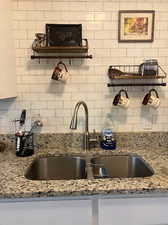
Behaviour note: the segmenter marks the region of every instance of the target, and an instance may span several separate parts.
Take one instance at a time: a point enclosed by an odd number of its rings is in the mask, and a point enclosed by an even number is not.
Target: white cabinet
[[[150,198],[146,197],[148,198],[136,198],[114,199],[103,199],[99,200],[99,225],[167,225],[168,223],[168,198]]]
[[[92,198],[83,200],[82,199],[70,200],[72,199],[62,200],[55,199],[49,200],[47,198],[44,200],[22,200],[0,201],[0,224],[7,225],[75,225],[168,225],[168,197],[163,198],[155,197],[147,197],[145,198],[124,198],[98,199],[92,200]]]
[[[14,45],[14,41],[12,33],[12,9],[11,11],[12,4],[12,0],[1,0],[0,7],[0,29],[1,33],[0,38],[0,99],[14,97],[16,96],[16,59]]]
[[[15,201],[11,202],[0,202],[0,224],[7,225],[64,225],[91,225],[91,200],[59,200],[41,201],[29,201],[19,202]]]

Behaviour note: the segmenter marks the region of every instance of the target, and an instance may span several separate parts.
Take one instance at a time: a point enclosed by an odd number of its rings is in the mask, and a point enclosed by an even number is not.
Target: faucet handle
[[[94,146],[95,148],[96,144],[100,143],[99,142],[99,137],[96,133],[95,128],[93,131],[93,134],[90,135],[89,140],[89,144],[95,145]]]

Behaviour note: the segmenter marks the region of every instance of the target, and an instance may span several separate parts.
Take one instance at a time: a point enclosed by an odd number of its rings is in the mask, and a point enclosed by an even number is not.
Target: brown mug
[[[129,100],[128,94],[126,90],[122,89],[121,89],[117,95],[115,97],[113,101],[113,105],[118,106],[125,108],[127,108],[129,104],[130,101]],[[125,94],[125,96],[122,96],[121,93],[124,92]]]
[[[151,106],[155,108],[158,108],[160,104],[160,101],[158,93],[155,89],[151,89],[145,96],[142,102],[143,105],[147,105]],[[155,94],[155,96],[153,95],[152,94],[153,91]]]
[[[59,61],[54,69],[51,79],[55,80],[59,81],[57,80],[66,81],[68,79],[69,75],[68,69],[67,68],[65,64],[61,61],[60,62]]]

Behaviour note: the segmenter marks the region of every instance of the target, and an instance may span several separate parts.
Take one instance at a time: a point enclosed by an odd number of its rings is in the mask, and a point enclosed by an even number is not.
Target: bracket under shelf
[[[74,58],[81,59],[79,58],[83,59],[86,58],[91,59],[94,57],[92,55],[88,55],[74,56],[75,55],[71,56],[60,55],[58,56],[46,56],[42,55],[44,56],[40,55],[31,55],[31,59],[76,59]]]
[[[164,82],[160,83],[131,83],[133,84],[129,83],[120,83],[122,84],[118,83],[119,84],[109,83],[106,85],[109,87],[118,87],[116,86],[120,87],[119,86],[123,87],[128,86],[166,86],[166,83]]]

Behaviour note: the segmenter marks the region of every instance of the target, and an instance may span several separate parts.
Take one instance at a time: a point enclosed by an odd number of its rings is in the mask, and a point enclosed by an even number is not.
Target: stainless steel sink
[[[86,165],[85,160],[80,157],[58,156],[50,156],[48,157],[38,158],[34,160],[26,172],[25,176],[27,179],[34,180],[62,180],[67,179],[65,180],[74,179],[85,179],[86,177],[86,169],[85,171]]]
[[[145,177],[152,176],[154,173],[153,169],[140,157],[132,155],[115,155],[111,156],[102,156],[94,158],[91,159],[92,167],[93,174],[94,178],[122,178]]]
[[[27,179],[34,180],[65,180],[76,179],[99,178],[126,178],[141,177],[145,177],[152,176],[154,173],[153,169],[144,161],[141,157],[133,155],[112,155],[110,156],[102,156],[90,158],[90,164],[86,163],[85,159],[81,157],[65,156],[51,156],[41,157],[34,160],[27,170],[25,176]],[[91,172],[87,176],[87,170]],[[91,169],[90,171],[89,166]]]

